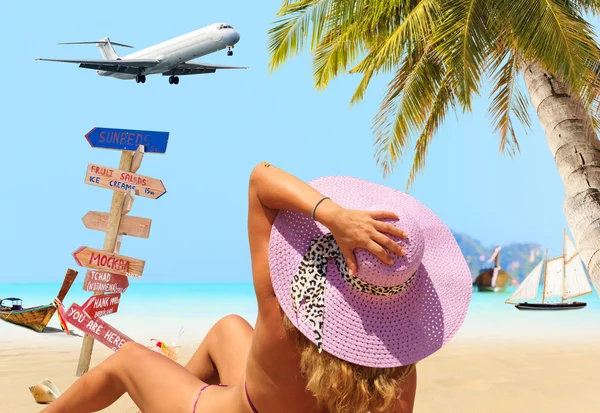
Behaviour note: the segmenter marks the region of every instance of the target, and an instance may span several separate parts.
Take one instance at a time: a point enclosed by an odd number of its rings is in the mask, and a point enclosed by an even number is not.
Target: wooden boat
[[[536,310],[540,311],[559,310],[572,310],[585,308],[588,303],[575,301],[569,302],[564,301],[583,295],[592,293],[592,288],[587,279],[585,268],[573,242],[567,234],[565,229],[564,236],[563,255],[552,259],[548,260],[548,253],[546,249],[546,257],[530,272],[517,289],[505,303],[514,305],[518,310]],[[543,274],[543,290],[541,303],[517,302],[517,300],[523,300],[536,299],[542,274]],[[562,302],[545,302],[550,297],[560,297]]]
[[[492,256],[487,262],[491,263],[494,260],[494,268],[485,268],[480,271],[473,283],[473,285],[477,286],[479,292],[503,292],[506,288],[511,280],[511,275],[500,267],[500,253],[501,247],[497,247]]]
[[[38,331],[42,333],[58,308],[56,300],[49,304],[28,308],[22,308],[22,299],[13,297],[0,300],[0,319]],[[57,296],[58,302],[61,303],[71,287],[78,273],[75,270],[69,269],[66,274],[61,288]]]

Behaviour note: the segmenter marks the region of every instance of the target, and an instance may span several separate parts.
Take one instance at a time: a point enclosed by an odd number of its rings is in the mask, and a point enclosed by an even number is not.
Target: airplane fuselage
[[[229,46],[232,47],[239,41],[240,37],[237,31],[230,26],[221,24],[213,24],[135,52],[126,56],[122,56],[121,59],[156,59],[160,61],[159,64],[143,70],[140,74],[145,75],[164,73],[170,70],[180,64],[224,49]],[[107,76],[122,79],[135,79],[137,75],[100,70],[96,72],[102,76]]]

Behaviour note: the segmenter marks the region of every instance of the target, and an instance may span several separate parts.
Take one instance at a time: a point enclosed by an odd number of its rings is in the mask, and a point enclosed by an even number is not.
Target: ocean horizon
[[[257,312],[256,299],[252,283],[144,282],[139,279],[130,279],[130,285],[122,295],[117,314],[107,315],[108,319],[144,317],[148,316],[159,317],[164,320],[171,318],[176,323],[178,319],[186,319],[198,317],[215,320],[228,314],[238,314],[244,316],[250,323],[255,319]],[[509,287],[502,293],[481,293],[474,289],[465,324],[472,324],[473,332],[489,330],[489,324],[513,324],[515,328],[529,329],[531,320],[538,328],[546,322],[555,327],[562,324],[566,326],[577,325],[581,327],[593,325],[596,330],[600,325],[600,298],[595,290],[591,293],[574,299],[589,304],[584,309],[567,311],[520,311],[504,303],[517,287]],[[0,298],[9,297],[22,298],[24,307],[28,307],[50,303],[60,290],[60,283],[0,283]],[[93,293],[83,290],[83,282],[75,282],[62,303],[68,308],[73,302],[82,305]],[[541,300],[541,291],[537,301]],[[546,301],[558,301],[554,298]]]
[[[125,305],[129,302],[164,300],[173,303],[178,301],[184,304],[190,301],[196,306],[205,303],[212,303],[224,300],[231,302],[241,300],[255,303],[255,299],[253,283],[227,282],[210,283],[202,282],[145,282],[135,278],[129,278],[130,285],[122,295],[121,305]],[[60,289],[61,283],[51,282],[18,282],[0,283],[0,298],[10,297],[14,296],[23,299],[23,306],[32,306],[51,302]],[[469,311],[476,310],[494,311],[497,305],[503,303],[513,293],[516,287],[506,287],[505,292],[491,293],[478,292],[474,287]],[[93,293],[83,290],[83,282],[74,282],[63,302],[67,307],[72,301],[82,305]],[[587,308],[594,311],[600,311],[600,298],[594,288],[592,293],[572,299],[576,301],[583,301],[588,303]],[[545,302],[555,302],[561,299],[557,297],[552,297]],[[541,301],[541,287],[537,299],[531,302]]]

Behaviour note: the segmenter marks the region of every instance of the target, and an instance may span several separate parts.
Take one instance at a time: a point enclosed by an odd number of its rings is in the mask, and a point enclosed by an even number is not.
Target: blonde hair
[[[324,351],[319,353],[316,345],[298,331],[284,313],[283,318],[283,325],[287,333],[295,339],[300,353],[300,369],[307,383],[307,389],[315,396],[320,407],[325,406],[330,413],[381,413],[392,407],[400,396],[401,390],[400,383],[408,377],[415,369],[415,364],[396,368],[379,368],[360,366],[340,359]]]

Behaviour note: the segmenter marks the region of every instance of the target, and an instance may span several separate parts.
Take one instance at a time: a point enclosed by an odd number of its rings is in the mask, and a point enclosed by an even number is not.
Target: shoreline
[[[600,360],[596,356],[597,340],[574,337],[559,341],[540,338],[524,341],[486,342],[458,334],[446,347],[418,363],[418,385],[414,413],[458,412],[465,413],[521,413],[530,412],[561,413],[568,411],[591,413],[597,411],[595,383],[600,366]],[[63,391],[77,379],[75,375],[82,337],[68,337],[63,332],[49,333],[32,333],[27,341],[8,343],[5,339],[0,346],[0,386],[3,390],[0,394],[1,412],[35,413],[45,407],[35,403],[27,387],[48,378]],[[194,334],[182,339],[178,362],[184,366],[195,350],[203,334]],[[136,413],[137,409],[129,397],[125,395],[103,413]],[[114,352],[99,343],[95,343],[90,367],[92,368]],[[7,330],[1,323],[0,332]],[[205,333],[210,326],[204,324]]]
[[[418,363],[418,382],[415,413],[527,413],[531,412],[560,413],[573,411],[579,413],[594,413],[598,411],[595,385],[600,369],[600,360],[597,356],[597,345],[600,341],[600,314],[597,297],[590,298],[588,307],[580,310],[553,312],[524,312],[505,304],[503,295],[490,296],[475,293],[462,327],[446,347]],[[150,339],[156,339],[170,344],[183,326],[184,332],[179,341],[179,363],[185,365],[212,325],[223,316],[233,313],[241,314],[253,326],[256,316],[256,306],[251,285],[239,285],[229,290],[222,290],[217,286],[197,285],[184,291],[176,284],[170,289],[141,288],[135,293],[125,292],[117,313],[102,318],[105,322],[140,344],[147,346],[154,344]],[[71,336],[64,334],[55,315],[43,334],[0,320],[0,412],[36,413],[45,406],[36,404],[27,387],[49,378],[62,392],[77,379],[75,373],[84,334],[70,325]],[[126,394],[103,413],[137,413],[137,408]],[[94,367],[114,352],[95,341],[90,368]],[[40,304],[32,301],[53,291],[53,286],[41,290],[27,289],[28,304]],[[64,302],[67,306],[90,296],[89,292],[73,290]]]

